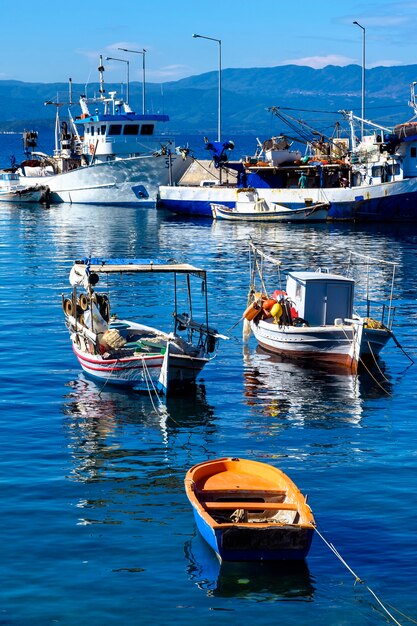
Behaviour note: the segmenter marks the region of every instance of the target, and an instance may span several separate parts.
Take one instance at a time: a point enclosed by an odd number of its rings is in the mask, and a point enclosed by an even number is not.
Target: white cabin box
[[[287,277],[286,291],[289,297],[293,302],[299,317],[305,320],[311,326],[333,325],[337,319],[351,318],[353,312],[354,280],[339,275],[321,272],[290,272]]]

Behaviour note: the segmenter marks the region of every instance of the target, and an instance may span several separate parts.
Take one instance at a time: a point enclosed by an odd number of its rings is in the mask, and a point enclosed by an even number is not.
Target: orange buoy
[[[262,308],[266,311],[270,311],[275,304],[277,303],[276,299],[268,299],[262,302]]]
[[[253,320],[261,311],[261,306],[255,301],[250,304],[247,308],[243,314],[243,317],[249,321]]]

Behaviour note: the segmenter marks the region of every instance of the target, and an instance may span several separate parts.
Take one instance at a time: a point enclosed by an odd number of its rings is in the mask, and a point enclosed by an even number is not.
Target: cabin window
[[[390,164],[388,169],[389,173],[391,176],[395,176],[400,174],[400,168],[399,164],[395,163],[397,164]]]
[[[417,155],[417,148],[415,147],[411,147],[410,150],[410,157],[411,157],[415,158]]]
[[[141,127],[140,135],[151,135],[153,134],[154,126],[153,124],[143,124]]]
[[[97,135],[100,135],[100,127],[97,127],[96,132],[97,130]]]
[[[139,125],[135,124],[136,125],[125,125],[123,130],[123,134],[126,135],[138,135],[139,133]]]
[[[94,133],[94,127],[91,127],[91,134],[93,137]]]
[[[380,166],[373,166],[372,169],[372,176],[373,178],[377,177],[381,177],[382,173],[382,167]]]
[[[104,135],[105,135],[106,131],[106,125],[102,125],[101,128],[101,134]]]
[[[122,125],[120,124],[112,124],[109,126],[109,130],[108,134],[111,135],[121,135],[122,129]]]

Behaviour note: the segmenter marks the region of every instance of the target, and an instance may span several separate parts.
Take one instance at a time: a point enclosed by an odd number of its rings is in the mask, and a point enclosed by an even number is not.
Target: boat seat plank
[[[255,490],[273,490],[277,485],[269,479],[262,476],[229,470],[225,470],[214,474],[207,477],[205,480],[198,483],[197,487],[204,490],[221,489],[225,491],[237,489],[256,491]]]
[[[243,494],[247,497],[259,497],[263,498],[270,497],[284,497],[288,494],[286,490],[272,489],[249,489],[245,488],[241,489],[240,488],[230,489],[208,489],[204,488],[198,491],[200,497],[206,497],[210,496],[225,497]]]
[[[233,502],[204,502],[202,503],[205,508],[209,510],[234,510],[238,509],[251,510],[290,510],[297,511],[298,509],[297,505],[293,503],[271,502],[243,502],[235,501]]]

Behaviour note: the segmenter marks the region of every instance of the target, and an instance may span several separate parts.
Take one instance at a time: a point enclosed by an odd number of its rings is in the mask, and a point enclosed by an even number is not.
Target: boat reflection
[[[66,418],[66,427],[74,465],[73,474],[76,480],[85,481],[103,479],[112,469],[112,464],[116,458],[119,467],[124,466],[127,474],[132,474],[136,461],[131,462],[133,457],[140,459],[147,455],[165,463],[174,455],[178,438],[189,439],[195,430],[204,432],[204,445],[211,446],[210,442],[216,431],[213,408],[206,400],[204,385],[197,385],[194,393],[189,393],[187,397],[173,397],[165,399],[166,403],[159,403],[158,397],[110,387],[104,388],[80,373],[78,377],[67,383],[70,389],[65,398],[62,410]],[[185,444],[181,441],[183,449]]]
[[[383,397],[391,394],[392,385],[381,363],[375,371],[367,370],[360,371],[357,375],[353,375],[340,368],[333,366],[310,366],[268,353],[258,346],[253,351],[246,346],[244,350],[244,395],[246,404],[274,418],[284,418],[291,421],[303,422],[310,419],[316,421],[322,417],[328,422],[331,418],[354,424],[360,424],[365,399]]]
[[[179,428],[209,425],[212,421],[214,413],[213,408],[206,400],[206,391],[203,384],[196,385],[194,389],[186,396],[181,395],[164,398],[162,404],[156,395],[141,394],[127,389],[120,389],[110,386],[106,388],[90,379],[81,372],[76,379],[69,381],[68,385],[72,390],[67,394],[64,409],[64,414],[75,419],[86,418],[94,429],[97,435],[105,436],[113,431],[118,423],[143,422],[161,426],[161,418],[166,419],[166,428],[172,432]]]
[[[184,544],[184,551],[187,562],[186,570],[189,578],[198,588],[206,592],[207,596],[224,597],[243,597],[256,600],[257,598],[276,600],[298,599],[308,601],[313,598],[314,586],[306,561],[289,563],[259,562],[254,563],[244,562],[221,562],[198,533]]]

